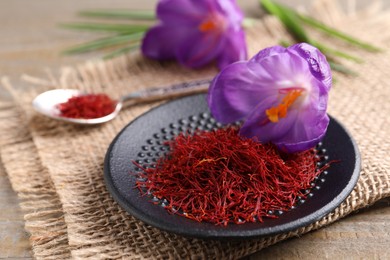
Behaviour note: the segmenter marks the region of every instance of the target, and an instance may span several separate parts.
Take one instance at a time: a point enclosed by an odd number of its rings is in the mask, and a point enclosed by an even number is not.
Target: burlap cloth
[[[36,114],[31,108],[31,100],[37,93],[50,88],[78,88],[88,91],[108,93],[115,97],[135,90],[214,76],[217,70],[210,68],[196,71],[184,69],[173,63],[162,63],[146,60],[138,53],[106,62],[91,62],[76,68],[64,68],[58,78],[37,79],[27,78],[34,83],[29,91],[18,91],[4,78],[1,84],[8,89],[14,98],[14,102],[0,104],[0,121],[1,159],[14,189],[22,201],[21,206],[25,211],[26,229],[30,232],[33,253],[36,258],[58,259],[71,258],[151,258],[168,259],[201,258],[205,259],[222,258],[231,259],[244,256],[290,237],[300,235],[336,221],[352,212],[390,195],[390,160],[388,154],[390,146],[390,55],[387,49],[390,45],[390,13],[381,13],[374,16],[369,12],[346,16],[330,4],[317,6],[326,22],[347,32],[385,48],[385,52],[374,54],[347,47],[351,51],[365,60],[363,64],[345,63],[352,69],[359,72],[358,78],[335,74],[337,82],[331,92],[328,112],[345,125],[358,143],[362,157],[362,169],[360,179],[350,196],[334,211],[319,221],[301,229],[272,237],[233,242],[207,241],[183,237],[161,231],[139,221],[120,208],[107,191],[103,179],[103,159],[109,144],[120,130],[133,119],[158,104],[139,105],[126,109],[113,121],[100,126],[84,127],[58,122]],[[266,17],[247,30],[250,55],[265,47],[277,44],[280,39],[288,37],[281,25],[272,17]],[[335,48],[346,46],[338,41],[331,41],[319,35]]]

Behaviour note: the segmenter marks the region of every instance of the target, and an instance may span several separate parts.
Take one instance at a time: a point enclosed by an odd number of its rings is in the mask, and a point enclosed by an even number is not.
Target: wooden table
[[[95,57],[97,53],[74,56],[61,56],[60,51],[67,47],[95,38],[95,34],[68,31],[59,28],[56,24],[77,20],[75,13],[80,10],[98,8],[152,8],[156,2],[155,0],[132,1],[124,0],[85,0],[81,1],[73,0],[62,1],[42,0],[29,1],[15,0],[1,0],[0,5],[0,76],[7,75],[13,84],[21,88],[25,87],[25,83],[19,79],[22,74],[28,74],[36,76],[44,76],[46,68],[50,68],[54,73],[60,66],[82,63],[86,60]],[[298,239],[291,239],[269,248],[247,258],[252,260],[266,258],[310,259],[315,258],[333,258],[390,259],[390,199],[384,199],[369,209],[363,210],[316,232],[312,232]],[[18,205],[18,200],[16,195],[13,191],[4,170],[0,167],[0,258],[31,258],[30,248],[27,235],[23,229],[24,222],[22,213]],[[258,10],[256,0],[241,0],[240,5],[246,10]],[[0,92],[0,98],[5,99],[9,98],[5,92]]]

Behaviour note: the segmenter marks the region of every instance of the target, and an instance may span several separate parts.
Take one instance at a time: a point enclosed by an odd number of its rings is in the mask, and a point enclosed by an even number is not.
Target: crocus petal
[[[230,21],[230,25],[233,29],[237,30],[241,30],[241,24],[244,18],[244,15],[238,6],[235,0],[218,0],[214,3],[216,3],[216,8],[219,12],[224,14],[228,19]],[[205,0],[209,2],[211,1],[207,0]]]
[[[269,47],[264,49],[259,52],[253,57],[251,58],[249,62],[252,63],[257,63],[261,62],[264,58],[268,58],[268,57],[276,55],[282,53],[286,52],[286,48],[285,48],[281,46],[272,46],[274,47]]]
[[[227,66],[228,65],[234,62],[244,60],[247,58],[247,51],[246,46],[245,33],[242,31],[236,31],[238,32],[233,32],[231,33],[229,38],[227,38],[226,43],[224,47],[219,55],[217,59],[218,61],[218,66],[221,70]]]
[[[307,102],[299,108],[299,113],[288,133],[278,140],[275,140],[274,143],[288,152],[295,152],[304,150],[314,146],[323,136],[326,131],[329,119],[326,113],[328,96],[325,85],[320,81],[315,78],[313,78],[310,84],[312,85],[312,90]]]
[[[293,53],[287,52],[278,53],[277,55],[271,55],[267,57],[262,58],[259,62],[255,62],[251,59],[248,63],[249,68],[257,73],[262,82],[261,84],[267,85],[267,88],[271,88],[296,87],[303,87],[302,85],[305,83],[307,78],[310,77],[310,73],[308,65],[301,57]]]
[[[329,91],[331,87],[332,82],[332,78],[330,66],[325,56],[316,48],[306,43],[300,43],[292,46],[288,48],[288,49],[297,53],[307,61],[310,67],[310,70],[314,77],[323,82]]]
[[[208,101],[209,107],[214,117],[219,121],[223,123],[230,123],[245,118],[258,104],[260,96],[267,96],[274,93],[274,91],[267,88],[263,88],[256,83],[260,80],[257,74],[249,69],[246,62],[236,62],[225,68],[214,80],[210,86],[208,94]]]
[[[299,138],[303,140],[298,142],[292,138],[288,138],[288,140],[283,139],[275,143],[280,150],[291,153],[300,152],[312,148],[322,140],[326,133],[326,130],[329,123],[329,117],[325,114],[323,118],[315,125],[310,127],[310,129],[304,128],[310,132],[305,134],[309,136],[305,139]],[[291,128],[297,136],[301,133],[299,129],[302,127],[295,127]],[[294,135],[293,133],[290,135]]]
[[[154,59],[161,60],[174,59],[176,55],[175,51],[179,42],[186,36],[187,32],[185,27],[176,28],[174,29],[165,25],[158,25],[148,31],[143,39],[143,42],[141,48],[143,54],[148,57]]]
[[[197,3],[197,1],[193,1],[189,0],[185,1],[181,0],[161,0],[157,6],[156,14],[159,19],[165,23],[171,26],[176,27],[177,25],[184,26],[190,26],[194,27],[198,26],[200,21],[204,19],[206,14],[208,13],[207,6]]]
[[[221,51],[225,44],[227,38],[221,37],[217,34],[209,33],[204,33],[200,31],[191,31],[189,35],[185,39],[181,41],[176,51],[176,57],[181,64],[187,67],[193,68],[197,68],[205,65],[209,63],[214,60]]]

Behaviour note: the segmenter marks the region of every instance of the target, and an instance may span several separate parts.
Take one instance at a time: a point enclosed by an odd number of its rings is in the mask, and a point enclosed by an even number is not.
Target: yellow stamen
[[[213,30],[217,28],[217,25],[213,20],[209,19],[200,24],[198,28],[201,32],[205,32]]]
[[[271,122],[275,123],[279,121],[279,118],[283,118],[287,116],[288,108],[294,103],[298,97],[302,94],[303,90],[291,90],[293,91],[289,91],[280,104],[274,107],[269,108],[265,111],[268,118]]]

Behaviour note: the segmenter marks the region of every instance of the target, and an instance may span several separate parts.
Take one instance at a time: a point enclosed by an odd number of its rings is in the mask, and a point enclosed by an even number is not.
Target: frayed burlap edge
[[[25,225],[26,230],[31,234],[30,239],[33,253],[36,258],[45,259],[60,259],[68,258],[70,254],[67,237],[67,229],[64,220],[62,207],[55,189],[47,170],[42,165],[29,131],[26,119],[20,107],[15,103],[0,103],[0,117],[5,123],[0,124],[0,152],[1,160],[8,175],[13,188],[17,193],[20,200],[20,205],[24,213]],[[2,78],[2,82],[4,86],[11,87],[6,78]]]

